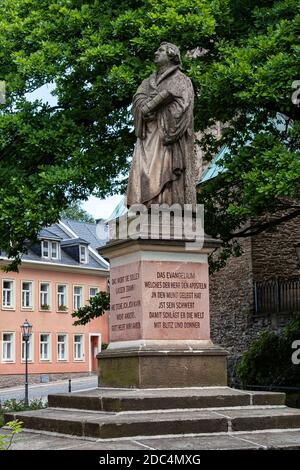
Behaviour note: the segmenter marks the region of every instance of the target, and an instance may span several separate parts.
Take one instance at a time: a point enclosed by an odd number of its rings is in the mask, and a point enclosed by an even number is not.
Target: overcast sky
[[[82,207],[90,214],[96,219],[104,218],[104,219],[108,218],[113,211],[116,206],[119,202],[122,196],[120,194],[115,196],[111,196],[105,199],[101,199],[91,196],[88,201],[82,203]],[[55,87],[54,83],[50,83],[41,87],[33,93],[27,94],[27,99],[31,101],[38,99],[40,99],[44,102],[48,102],[52,107],[57,105],[57,98],[50,93]]]

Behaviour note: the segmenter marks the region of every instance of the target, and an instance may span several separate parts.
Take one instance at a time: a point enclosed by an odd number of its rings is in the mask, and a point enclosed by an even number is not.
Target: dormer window
[[[79,248],[79,255],[80,263],[87,264],[88,262],[88,250],[86,246],[82,245],[80,245]]]
[[[59,249],[60,247],[58,242],[51,242],[51,258],[54,259],[59,259]]]
[[[42,257],[47,258],[49,258],[49,242],[45,240],[43,240],[42,243]]]
[[[42,257],[45,258],[49,259],[56,260],[60,259],[60,246],[59,242],[46,240],[43,240],[42,243],[41,251],[42,253]]]

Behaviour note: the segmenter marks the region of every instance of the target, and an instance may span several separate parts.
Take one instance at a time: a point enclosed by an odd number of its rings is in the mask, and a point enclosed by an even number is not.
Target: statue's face
[[[167,46],[165,45],[161,45],[157,50],[154,55],[154,61],[156,65],[160,67],[170,64],[170,60],[167,53]]]

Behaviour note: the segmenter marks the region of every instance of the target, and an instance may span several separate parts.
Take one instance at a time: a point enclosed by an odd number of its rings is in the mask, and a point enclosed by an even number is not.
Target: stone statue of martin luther
[[[128,207],[135,203],[143,204],[150,208],[151,204],[196,204],[196,198],[194,159],[194,140],[193,117],[194,93],[191,81],[181,70],[180,50],[174,44],[163,42],[155,53],[156,72],[142,82],[133,98],[134,127],[137,138],[128,182],[127,197],[127,203]]]

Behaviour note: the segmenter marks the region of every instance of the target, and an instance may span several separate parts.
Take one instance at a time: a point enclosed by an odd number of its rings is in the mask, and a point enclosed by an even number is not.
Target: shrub
[[[37,399],[31,400],[29,404],[25,406],[24,400],[8,399],[3,402],[0,406],[0,427],[4,425],[4,421],[3,417],[5,413],[12,411],[25,411],[42,409],[47,407],[47,403],[41,399]]]
[[[300,387],[300,364],[296,365],[292,363],[292,355],[294,351],[291,344],[296,340],[300,340],[300,316],[287,324],[280,334],[276,334],[273,332],[262,332],[257,340],[253,342],[248,351],[244,353],[236,368],[236,372],[237,376],[243,385],[276,385]]]
[[[18,420],[7,422],[6,425],[10,431],[6,434],[0,434],[0,450],[9,450],[12,444],[14,438],[17,434],[21,432],[22,428],[22,422]]]

